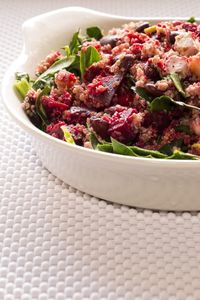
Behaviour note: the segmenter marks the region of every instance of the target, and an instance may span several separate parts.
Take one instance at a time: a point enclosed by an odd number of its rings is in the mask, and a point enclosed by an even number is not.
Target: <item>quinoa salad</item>
[[[50,52],[36,67],[34,76],[24,73],[16,73],[15,89],[21,98],[23,109],[33,124],[46,133],[65,142],[100,151],[139,157],[166,159],[200,159],[200,27],[192,16],[188,21],[166,21],[153,24],[146,22],[131,22],[119,28],[111,28],[107,34],[96,26],[87,28],[85,33],[79,30],[72,35],[70,43],[59,50]]]

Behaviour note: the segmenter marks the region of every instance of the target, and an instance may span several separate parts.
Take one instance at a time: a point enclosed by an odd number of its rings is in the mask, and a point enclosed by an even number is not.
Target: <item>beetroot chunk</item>
[[[79,123],[80,124],[84,124],[85,126],[87,118],[90,117],[92,112],[86,108],[74,106],[73,106],[68,110],[64,111],[63,115],[63,119],[68,123],[75,124]]]
[[[120,113],[116,112],[112,117],[110,127],[108,133],[109,131],[110,136],[111,136],[121,142],[126,143],[133,142],[137,136],[137,130],[133,121],[133,115],[137,114],[136,113],[136,110],[131,108],[125,110]]]
[[[100,43],[102,46],[107,45],[109,44],[112,48],[115,47],[119,38],[117,35],[108,35],[106,36],[105,36],[100,39]]]
[[[100,74],[102,70],[99,66],[91,65],[86,71],[86,73],[84,75],[84,79],[88,82],[92,82],[92,81],[96,76],[100,75]]]
[[[121,58],[120,59],[120,63],[119,67],[121,71],[125,73],[131,68],[133,64],[135,59],[133,55],[129,54],[126,55]]]
[[[109,107],[113,97],[116,91],[122,80],[122,75],[108,75],[110,76],[102,77],[97,77],[92,83],[88,85],[89,99],[89,101],[93,107],[98,108],[102,108]]]
[[[57,138],[63,140],[64,135],[62,130],[61,127],[61,126],[65,125],[65,122],[60,121],[54,124],[55,123],[53,123],[47,126],[46,129],[46,133],[47,133],[52,136]]]
[[[108,132],[109,126],[109,125],[108,121],[105,120],[101,118],[93,117],[90,119],[90,123],[93,129],[97,134],[98,135],[103,139],[107,140],[109,136]]]

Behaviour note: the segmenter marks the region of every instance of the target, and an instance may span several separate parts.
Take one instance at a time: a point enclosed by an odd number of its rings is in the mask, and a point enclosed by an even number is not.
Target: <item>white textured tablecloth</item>
[[[64,184],[43,168],[34,151],[31,147],[29,138],[9,117],[0,102],[0,300],[38,299],[43,300],[85,299],[168,300],[200,300],[200,213],[189,214],[162,213],[138,210],[106,203],[82,193]],[[19,54],[21,46],[21,35],[20,28],[23,21],[28,18],[46,11],[70,5],[80,5],[114,13],[137,16],[199,16],[200,10],[199,1],[141,1],[108,1],[72,1],[52,0],[34,1],[0,0],[0,79],[2,78],[7,67],[14,58]]]

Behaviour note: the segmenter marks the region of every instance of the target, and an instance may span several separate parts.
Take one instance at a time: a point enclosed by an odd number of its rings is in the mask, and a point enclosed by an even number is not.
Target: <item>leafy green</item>
[[[91,136],[90,135],[90,139],[94,150],[95,150],[112,153],[129,156],[142,157],[149,158],[170,159],[200,159],[200,157],[187,153],[183,152],[188,150],[186,146],[184,144],[183,140],[179,139],[165,145],[158,150],[160,151],[144,149],[136,146],[128,146],[112,138],[111,139],[111,143],[100,143],[95,135]]]
[[[87,35],[91,38],[95,38],[96,40],[100,40],[103,36],[103,35],[100,28],[96,26],[92,27],[90,27],[86,29],[86,31]]]
[[[101,60],[101,56],[98,51],[94,47],[90,46],[89,46],[86,51],[81,50],[80,59],[80,69],[82,77],[85,73],[86,69],[92,65],[92,64]]]
[[[75,32],[69,45],[69,49],[71,54],[77,54],[79,50],[79,48],[82,42],[82,39],[79,34],[80,34],[80,30],[76,31],[78,32]]]
[[[97,145],[101,144],[100,143],[95,134],[93,134],[95,133],[91,131],[90,134],[90,141],[93,149],[97,149]]]
[[[15,74],[16,80],[20,80],[25,79],[29,82],[30,82],[30,77],[28,73],[20,72],[16,72]]]
[[[140,156],[145,157],[150,155],[151,157],[160,158],[165,158],[168,156],[166,155],[165,154],[158,151],[153,150],[149,150],[145,149],[135,146],[131,146],[129,147],[136,155]]]
[[[192,23],[196,22],[195,17],[194,16],[190,17],[187,21],[187,22]]]
[[[65,52],[67,57],[70,57],[71,53],[70,49],[68,45],[66,45],[62,48]]]
[[[158,97],[153,100],[150,105],[150,110],[153,112],[163,111],[162,110],[168,111],[172,110],[175,106],[178,106],[184,108],[200,110],[200,107],[198,107],[191,105],[185,103],[181,101],[176,101],[171,98],[171,97],[165,95]]]
[[[131,148],[123,144],[112,138],[111,139],[111,140],[113,148],[113,152],[117,154],[123,155],[134,156],[138,156],[130,149]]]
[[[42,104],[42,96],[47,95],[49,94],[50,90],[49,86],[46,85],[43,90],[44,91],[41,91],[36,100],[35,107],[36,113],[40,118],[42,122],[42,127],[44,127],[49,124],[48,119],[46,113]]]
[[[75,56],[71,56],[69,57],[65,56],[55,61],[46,71],[41,74],[35,82],[34,84],[34,86],[36,82],[47,77],[52,76],[57,72],[63,69],[65,69],[71,66],[73,63],[75,59]]]
[[[14,87],[15,89],[19,94],[22,99],[24,99],[27,93],[31,88],[31,86],[29,82],[28,82],[26,78],[22,77],[22,79],[20,80],[16,80],[14,84]]]
[[[135,82],[134,77],[130,74],[126,74],[125,78],[126,80],[126,86],[130,89],[132,89],[135,93]]]
[[[184,144],[183,140],[182,139],[178,139],[176,140],[175,140],[162,146],[159,150],[160,152],[165,154],[168,155],[172,155],[175,148],[181,149],[183,152],[183,150],[187,151],[187,147]]]
[[[111,143],[106,143],[104,144],[98,144],[96,148],[97,148],[97,150],[105,152],[113,153],[113,147]]]
[[[167,158],[168,159],[176,159],[183,160],[187,159],[192,160],[199,160],[200,158],[199,156],[198,158],[198,156],[187,153],[181,152],[183,151],[175,150],[172,155]]]
[[[135,90],[138,95],[142,98],[149,102],[153,101],[152,100],[152,98],[146,90],[145,88],[141,87],[136,87],[136,88]]]
[[[71,133],[69,131],[66,125],[62,125],[64,126],[61,126],[62,132],[63,130],[65,140],[66,142],[71,144],[75,144],[75,142],[73,138]]]
[[[170,77],[179,93],[184,97],[186,96],[185,91],[184,91],[182,86],[181,83],[180,79],[177,73],[174,73],[170,74]]]
[[[200,107],[199,107],[192,105],[187,104],[181,101],[176,101],[172,99],[171,100],[175,105],[180,106],[184,108],[192,109],[199,110],[200,112]]]
[[[68,69],[69,71],[73,73],[77,76],[78,76],[82,75],[80,73],[80,57],[81,56],[77,55],[76,54],[74,62],[72,63]]]
[[[158,97],[157,97],[152,101],[150,105],[150,109],[152,112],[156,112],[164,110],[166,111],[170,111],[174,106],[174,100],[167,96],[163,96],[165,95]]]
[[[50,85],[50,79],[52,78],[47,78],[46,80],[44,79],[39,79],[38,81],[38,79],[34,82],[32,87],[37,91],[39,89],[43,90],[43,88],[47,85],[51,86]]]

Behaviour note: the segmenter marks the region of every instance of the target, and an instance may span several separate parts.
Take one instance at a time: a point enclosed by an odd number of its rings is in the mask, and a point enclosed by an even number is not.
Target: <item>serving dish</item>
[[[13,85],[15,72],[22,71],[33,74],[34,68],[33,62],[39,61],[48,54],[50,49],[54,50],[60,47],[70,39],[72,32],[76,31],[80,27],[84,29],[95,24],[104,29],[105,33],[110,27],[119,26],[126,22],[139,20],[139,18],[129,18],[114,16],[94,11],[79,7],[72,7],[58,10],[30,19],[23,24],[24,46],[21,54],[17,60],[13,63],[7,72],[3,81],[2,88],[3,100],[9,112],[14,118],[25,130],[31,134],[33,140],[33,144],[42,162],[47,169],[65,182],[77,188],[82,191],[103,199],[110,201],[128,205],[146,208],[168,210],[196,210],[200,209],[200,200],[198,196],[198,187],[200,175],[200,161],[195,161],[165,160],[142,158],[135,158],[106,153],[99,152],[66,143],[49,136],[32,125],[21,108],[20,103],[12,87]],[[147,20],[153,22],[151,23],[160,21],[160,19]]]

